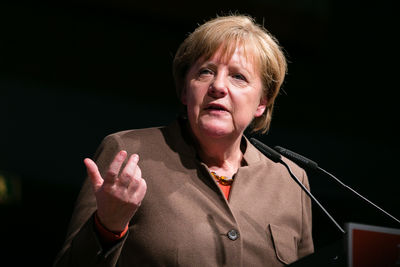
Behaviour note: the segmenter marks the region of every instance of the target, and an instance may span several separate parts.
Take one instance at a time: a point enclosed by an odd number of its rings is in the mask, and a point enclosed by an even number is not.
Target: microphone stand
[[[369,204],[383,213],[400,224],[400,220],[395,217],[384,210],[374,203],[369,200],[347,185],[345,184],[332,174],[323,169],[319,167],[316,169],[319,170],[321,172],[326,174],[333,179],[342,186],[353,193],[360,198]]]
[[[277,146],[276,145],[275,150],[276,150],[281,154],[295,161],[312,169],[316,170],[325,174],[336,181],[339,184],[366,202],[370,205],[395,221],[400,224],[400,220],[395,217],[384,210],[377,205],[366,198],[350,187],[344,183],[332,174],[322,168],[319,167],[317,163],[301,155],[287,149]]]
[[[286,162],[283,161],[281,155],[261,142],[254,138],[251,138],[250,141],[256,148],[266,156],[275,162],[284,165],[292,178],[302,189],[319,207],[328,217],[335,225],[338,230],[343,234],[347,233],[345,231],[322,205],[311,193],[300,181],[294,174]]]
[[[307,256],[290,264],[290,266],[294,266],[298,267],[305,266],[319,266],[344,266],[343,258],[345,254],[343,250],[343,246],[341,243],[337,243],[332,246],[324,249],[317,254],[314,253]],[[263,154],[270,159],[276,163],[279,163],[285,166],[289,173],[291,177],[301,188],[318,206],[324,213],[335,225],[338,230],[344,235],[346,235],[345,231],[311,193],[301,182],[295,175],[290,168],[286,162],[282,160],[281,154],[270,148],[261,142],[254,138],[250,138],[250,142]]]

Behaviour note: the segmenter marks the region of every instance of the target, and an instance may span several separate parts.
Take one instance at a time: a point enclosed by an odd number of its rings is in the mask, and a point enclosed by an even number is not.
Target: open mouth
[[[211,110],[220,111],[228,111],[223,105],[217,104],[210,104],[206,106],[205,110],[209,110],[213,111]]]

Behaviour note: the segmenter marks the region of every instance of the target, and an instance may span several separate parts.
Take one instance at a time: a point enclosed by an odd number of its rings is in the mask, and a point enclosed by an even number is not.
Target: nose
[[[219,74],[217,75],[216,75],[213,81],[210,85],[208,91],[208,95],[214,98],[221,98],[228,94],[228,82],[226,77],[223,76],[225,75]]]

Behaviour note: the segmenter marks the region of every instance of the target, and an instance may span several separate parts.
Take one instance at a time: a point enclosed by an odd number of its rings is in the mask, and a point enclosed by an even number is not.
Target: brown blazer
[[[121,241],[111,248],[102,248],[97,238],[93,223],[93,214],[97,208],[90,182],[87,178],[77,200],[65,243],[55,262],[55,266],[282,266],[313,252],[313,245],[311,233],[311,204],[309,199],[292,179],[282,165],[273,162],[264,156],[244,138],[246,149],[244,156],[247,165],[239,168],[232,186],[229,200],[226,199],[204,164],[198,160],[190,138],[181,123],[177,121],[167,127],[125,131],[106,136],[97,152],[96,160],[101,173],[105,171],[116,153],[124,148],[129,154],[136,153],[140,155],[140,167],[148,188],[141,206],[131,221],[128,233]],[[285,159],[297,177],[308,187],[308,181],[305,171],[290,161]]]

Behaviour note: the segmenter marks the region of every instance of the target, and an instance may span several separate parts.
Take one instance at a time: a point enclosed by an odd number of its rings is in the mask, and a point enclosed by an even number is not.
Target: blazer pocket
[[[294,233],[290,229],[278,226],[271,224],[269,224],[272,239],[274,246],[275,252],[278,260],[285,264],[292,263],[298,259],[297,250],[297,245]]]

